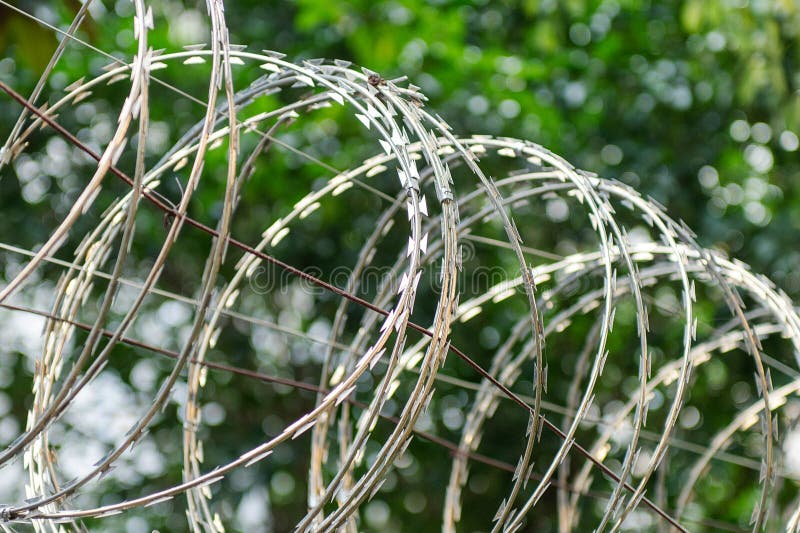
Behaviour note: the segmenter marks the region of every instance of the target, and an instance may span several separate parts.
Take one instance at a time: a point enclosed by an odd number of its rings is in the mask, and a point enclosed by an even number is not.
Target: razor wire
[[[24,502],[5,503],[0,512],[6,530],[23,523],[45,532],[148,506],[184,494],[189,527],[194,531],[224,531],[226,519],[216,508],[211,487],[235,470],[268,460],[276,449],[309,432],[307,510],[295,523],[300,531],[358,531],[360,507],[375,496],[411,443],[439,387],[452,382],[440,369],[455,357],[477,366],[466,347],[452,345],[452,336],[486,313],[504,308],[516,314],[493,355],[479,371],[452,459],[441,512],[444,532],[458,529],[468,477],[496,413],[522,409],[527,420],[510,442],[519,457],[496,514],[484,521],[494,531],[517,531],[537,515],[547,490],[557,490],[556,511],[559,531],[619,531],[634,511],[657,512],[663,529],[690,527],[688,508],[699,498],[698,483],[711,464],[756,425],[760,433],[759,462],[740,457],[758,495],[749,521],[754,532],[785,522],[787,530],[798,529],[799,497],[786,505],[774,485],[789,474],[781,466],[778,425],[794,425],[797,412],[782,408],[800,391],[800,319],[789,297],[745,265],[699,245],[690,229],[668,217],[665,208],[623,183],[582,171],[543,147],[524,139],[456,135],[441,117],[429,111],[420,88],[338,60],[289,61],[278,51],[255,52],[229,42],[222,2],[209,2],[211,45],[192,45],[179,52],[153,51],[147,43],[154,16],[142,0],[137,0],[134,30],[139,50],[131,63],[112,62],[101,75],[75,81],[51,105],[35,108],[32,98],[4,146],[2,164],[11,164],[39,131],[58,136],[57,117],[105,86],[124,83],[128,91],[109,142],[95,153],[74,138],[98,163],[67,215],[0,292],[0,303],[7,306],[45,264],[51,264],[114,175],[126,181],[130,191],[118,196],[80,240],[57,283],[36,363],[26,429],[0,453],[0,467],[21,457],[27,473]],[[242,298],[265,264],[277,265],[338,300],[327,337],[314,340],[324,347],[313,409],[286,421],[279,433],[218,464],[206,465],[202,412],[209,362],[230,317],[281,328],[243,308]],[[206,262],[192,299],[192,325],[159,389],[124,436],[80,478],[63,481],[54,430],[80,393],[103,373],[116,345],[126,343],[147,299],[179,297],[157,287],[171,251],[184,237],[189,225],[211,236]],[[260,241],[251,246],[235,240],[231,229],[249,185],[258,179],[292,179],[269,174],[276,153],[293,153],[312,166],[320,162],[283,138],[281,133],[316,118],[330,108],[341,108],[349,121],[360,127],[373,155],[327,178],[283,213],[264,223]],[[370,194],[381,204],[371,233],[365,234],[343,285],[336,287],[275,260],[274,253],[330,204],[345,203],[356,192]],[[124,501],[74,506],[74,499],[111,472],[124,453],[146,438],[148,429],[163,412],[182,375],[186,375],[181,423],[182,480]],[[680,443],[678,421],[691,399],[696,373],[712,360],[729,358],[744,353],[753,369],[759,399],[742,407],[693,455]],[[152,165],[145,158],[154,81],[169,87],[183,69],[210,69],[203,115]],[[581,216],[586,248],[565,254],[528,247],[523,236],[541,230],[525,219],[541,220],[541,206],[555,200]],[[148,203],[163,211],[166,234],[142,282],[132,282],[123,275],[132,258],[138,212]],[[194,193],[203,185],[212,153],[225,146],[222,208],[214,229],[189,218]],[[631,359],[639,370],[621,400],[600,387],[608,361]],[[462,287],[470,269],[492,266],[500,255],[507,277],[474,294]],[[653,329],[652,314],[660,290],[678,294],[668,326],[678,340]],[[575,358],[567,390],[548,390],[549,367],[566,356]],[[727,314],[724,324],[697,332],[699,303]],[[577,355],[560,353],[563,340],[588,319],[590,326]],[[178,203],[169,201],[163,186],[175,173],[188,172]],[[386,275],[372,293],[360,292],[366,273],[381,260]],[[130,177],[116,166],[136,135],[135,169]],[[136,291],[121,318],[109,318],[123,286]],[[234,85],[234,68],[264,71],[244,87]],[[670,399],[667,409],[646,424],[654,396]],[[390,402],[398,407],[390,428],[375,432]],[[241,253],[228,280],[219,275],[235,247]],[[767,338],[782,345],[781,357],[766,354],[761,342]],[[600,490],[606,507],[595,513],[586,496]],[[373,381],[367,396],[357,389],[368,377]],[[672,454],[689,467],[671,469]],[[556,444],[542,447],[543,434],[549,434]],[[86,331],[86,339],[75,346],[76,332]],[[378,450],[366,455],[369,442]]]

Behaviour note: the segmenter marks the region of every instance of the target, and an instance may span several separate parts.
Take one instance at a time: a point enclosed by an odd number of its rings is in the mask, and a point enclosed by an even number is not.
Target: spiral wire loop
[[[7,502],[0,511],[5,531],[23,522],[42,532],[79,528],[81,519],[100,518],[185,495],[187,520],[192,531],[225,531],[225,520],[216,508],[211,487],[233,471],[266,460],[279,447],[309,432],[307,509],[295,524],[301,531],[359,531],[359,508],[377,493],[418,433],[451,448],[452,461],[441,512],[443,531],[458,529],[471,466],[492,461],[481,454],[481,443],[498,412],[523,412],[527,422],[507,442],[518,458],[503,499],[485,522],[494,531],[516,531],[535,518],[545,492],[555,490],[559,531],[619,531],[634,513],[652,514],[662,531],[692,529],[692,502],[705,497],[697,487],[713,460],[727,460],[746,471],[757,495],[750,522],[753,532],[781,523],[798,531],[800,501],[780,499],[775,485],[792,475],[782,469],[778,422],[791,427],[798,410],[784,409],[800,390],[800,317],[785,294],[745,265],[699,245],[690,229],[668,217],[663,207],[623,183],[579,170],[557,155],[527,140],[457,134],[429,108],[419,88],[337,60],[289,61],[276,51],[257,53],[229,42],[222,1],[208,0],[212,43],[173,52],[155,51],[147,44],[154,16],[143,0],[134,0],[137,53],[130,65],[117,61],[93,78],[74,81],[51,106],[36,106],[43,84],[22,104],[20,118],[3,147],[1,165],[13,163],[38,131],[65,137],[97,162],[66,216],[0,291],[0,305],[46,317],[25,431],[0,452],[0,467],[22,456],[27,475],[24,502]],[[316,385],[296,384],[317,392],[313,408],[288,420],[277,433],[217,464],[207,465],[208,436],[201,416],[215,349],[232,321],[289,335],[299,333],[274,321],[277,313],[254,313],[244,298],[267,266],[283,269],[312,292],[337,297],[326,336],[306,339],[319,345],[320,372]],[[126,434],[117,436],[105,455],[75,480],[64,481],[58,461],[58,426],[84,390],[100,377],[119,343],[170,356],[174,364]],[[338,107],[361,128],[370,157],[321,181],[288,210],[264,223],[260,241],[251,246],[236,240],[232,229],[248,187],[257,180],[291,180],[293,176],[272,174],[269,161],[289,154],[317,169],[321,162],[281,134]],[[179,482],[122,501],[75,505],[81,495],[114,469],[124,453],[142,441],[176,393],[183,395],[181,416],[183,477]],[[341,283],[329,283],[281,261],[277,254],[330,204],[347,203],[353,194],[369,194],[380,207]],[[690,395],[698,374],[712,361],[725,361],[746,353],[760,398],[741,406],[710,441],[694,445],[678,422],[687,408],[697,411]],[[209,70],[203,116],[152,164],[145,156],[153,100],[181,71],[194,68]],[[123,82],[128,91],[108,143],[94,151],[58,126],[58,116],[103,87]],[[191,323],[175,352],[136,338],[132,327],[153,298],[191,305]],[[157,288],[172,250],[195,228],[211,236],[206,261],[191,298]],[[581,226],[583,249],[556,252],[527,246],[522,236],[536,234],[546,204],[565,208]],[[456,442],[450,444],[420,427],[436,399],[436,387],[460,386],[471,395]],[[165,236],[141,281],[126,278],[127,266],[135,259],[136,214],[149,204],[164,212]],[[206,226],[188,216],[197,190],[209,179],[206,164],[224,146],[224,184],[215,227]],[[453,341],[485,312],[511,317],[490,360],[471,360],[470,349]],[[27,309],[12,303],[45,264],[63,268],[49,311]],[[56,259],[98,197],[118,177],[128,185],[82,237],[70,262]],[[638,370],[615,395],[602,385],[608,361],[634,360]],[[728,451],[756,425],[760,433],[760,462]],[[470,273],[500,265],[510,274],[476,290],[467,286]],[[476,381],[466,384],[440,371],[454,357],[477,370]],[[265,70],[247,86],[234,85],[233,69]],[[568,390],[548,390],[548,370],[563,374],[568,367]],[[164,187],[181,172],[181,199],[173,204]],[[135,150],[135,168],[129,176],[116,166],[127,150]],[[768,356],[761,344],[766,339],[778,344],[795,357]],[[374,266],[386,274],[376,286],[363,287]],[[711,306],[724,322],[697,326]],[[563,350],[569,336],[583,339],[571,355]],[[673,295],[669,314],[658,308],[666,291]],[[605,507],[595,514],[594,496],[599,490]],[[229,278],[219,274],[238,255]],[[664,403],[647,421],[655,397]],[[64,49],[59,47],[43,80]]]

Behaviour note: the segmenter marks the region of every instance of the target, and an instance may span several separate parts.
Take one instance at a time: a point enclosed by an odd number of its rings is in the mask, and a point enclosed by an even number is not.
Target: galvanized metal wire
[[[698,497],[697,485],[713,460],[729,460],[745,470],[757,468],[747,489],[758,490],[749,527],[755,532],[779,523],[798,531],[799,503],[783,504],[773,487],[790,474],[781,470],[778,417],[792,424],[798,410],[784,409],[800,391],[800,318],[788,296],[745,265],[699,245],[690,229],[670,218],[663,207],[623,183],[578,170],[562,158],[528,140],[457,134],[429,108],[419,88],[337,60],[290,61],[276,51],[255,52],[229,42],[222,1],[209,1],[210,45],[190,46],[181,51],[153,51],[147,42],[154,18],[143,0],[135,0],[137,53],[130,65],[116,60],[102,74],[73,82],[53,105],[36,107],[39,85],[4,146],[2,164],[10,164],[25,151],[33,135],[64,135],[98,161],[66,216],[37,251],[19,249],[4,235],[4,250],[28,255],[24,265],[0,290],[0,304],[25,312],[11,301],[46,263],[63,266],[49,310],[29,310],[47,316],[36,366],[26,429],[0,453],[0,467],[22,456],[27,473],[26,501],[5,503],[0,512],[5,530],[23,522],[43,531],[137,509],[184,495],[189,527],[194,531],[224,531],[226,519],[216,508],[210,486],[234,471],[269,459],[275,449],[309,431],[307,511],[295,523],[303,531],[359,530],[359,509],[377,493],[416,435],[439,385],[456,383],[473,393],[453,451],[449,480],[443,487],[442,530],[455,532],[462,516],[464,493],[488,426],[497,414],[523,408],[527,419],[510,448],[518,451],[518,462],[494,517],[485,517],[493,531],[514,531],[535,520],[547,491],[555,490],[559,531],[618,531],[636,511],[653,514],[663,530],[692,528],[690,508]],[[293,335],[308,335],[246,310],[241,298],[265,264],[277,265],[298,278],[339,298],[327,337],[308,339],[324,347],[315,405],[272,436],[219,464],[206,465],[202,413],[211,354],[231,317]],[[169,371],[137,421],[94,466],[72,481],[62,479],[52,430],[82,391],[102,374],[117,344],[135,342],[130,333],[148,297],[190,303],[192,322]],[[345,202],[354,191],[367,191],[382,207],[342,285],[335,286],[279,261],[273,253],[330,203]],[[73,499],[110,472],[162,414],[180,379],[185,381],[182,418],[182,481],[118,502],[76,506]],[[691,401],[696,372],[711,361],[728,359],[736,354],[749,356],[759,397],[739,410],[708,442],[685,443],[678,421]],[[292,176],[270,176],[270,157],[289,151],[332,176],[264,225],[260,241],[251,246],[235,239],[231,229],[249,182],[257,179],[290,180]],[[152,165],[145,158],[154,83],[168,87],[174,71],[210,67],[203,115]],[[342,107],[360,126],[375,155],[340,172],[281,138],[280,132],[295,122],[312,121],[327,107]],[[58,127],[57,117],[104,86],[123,82],[128,91],[109,141],[96,153]],[[542,220],[541,207],[554,199],[585,218],[592,246],[566,253],[527,247],[522,235],[542,230],[525,219]],[[171,253],[189,225],[213,236],[202,272],[191,299],[157,288]],[[142,281],[126,279],[139,209],[150,203],[165,212],[166,234]],[[489,361],[472,361],[469,347],[452,345],[452,332],[499,308],[516,314]],[[213,149],[226,147],[222,208],[213,229],[187,216]],[[83,236],[70,262],[55,258],[114,175],[130,185]],[[569,354],[572,371],[568,390],[548,390],[548,368],[569,355],[547,350],[571,334],[587,316],[592,324],[578,354]],[[464,290],[465,245],[470,269],[491,267],[501,253],[506,276],[473,293]],[[609,363],[627,359],[639,370],[616,396],[600,386]],[[654,304],[664,288],[677,295],[668,325],[674,335],[651,334]],[[760,462],[727,451],[755,426],[760,432]],[[469,385],[440,371],[448,357],[463,359],[479,372]],[[385,257],[395,257],[370,297],[358,296],[367,272]],[[728,308],[725,323],[698,331],[698,298],[704,306]],[[246,86],[235,86],[233,70],[254,65],[266,72]],[[180,170],[186,177],[178,203],[167,200],[164,185]],[[122,286],[136,291],[121,318],[110,319]],[[130,177],[115,166],[127,149],[135,151],[135,169]],[[389,430],[374,432],[390,403],[398,407]],[[600,487],[606,507],[597,514],[585,500]],[[648,426],[648,413],[656,395],[668,403]],[[242,252],[228,280],[219,273],[232,260],[231,245]],[[369,375],[373,381],[366,401],[357,400],[357,388]],[[779,339],[781,353],[764,354],[762,339]],[[673,469],[670,454],[692,457],[688,468]],[[620,308],[634,325],[615,333]],[[556,447],[541,446],[543,432],[556,436]],[[395,249],[397,231],[404,233],[402,249]],[[83,329],[87,337],[76,347],[75,334]],[[780,384],[773,387],[772,370],[780,370]],[[429,278],[437,281],[436,291],[422,286]],[[366,456],[368,443],[378,450]]]

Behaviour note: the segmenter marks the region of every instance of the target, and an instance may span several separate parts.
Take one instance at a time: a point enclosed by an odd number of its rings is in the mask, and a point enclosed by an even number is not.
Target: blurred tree
[[[433,1],[261,2],[242,0],[224,6],[231,41],[253,50],[279,50],[295,61],[320,57],[347,59],[376,71],[387,80],[405,75],[431,99],[426,107],[440,113],[458,134],[476,133],[527,138],[602,176],[616,178],[669,207],[670,213],[697,231],[699,243],[735,255],[776,281],[795,301],[800,295],[800,255],[795,236],[800,223],[799,146],[800,114],[800,5],[791,0],[669,0],[661,2],[622,0]],[[0,173],[0,241],[32,251],[42,243],[75,200],[95,164],[62,139],[47,132],[31,136],[30,147]],[[203,415],[220,438],[205,454],[208,465],[227,460],[313,406],[314,396],[224,373],[212,372],[205,393],[210,403]],[[277,451],[272,461],[231,475],[217,496],[221,511],[238,529],[251,531],[270,522],[274,531],[287,531],[305,510],[306,439]],[[437,530],[444,495],[428,488],[446,486],[450,463],[447,451],[423,441],[415,444],[413,457],[388,481],[381,500],[366,507],[364,529]],[[66,30],[79,7],[77,2],[20,2],[0,5],[0,80],[29,95],[62,37],[35,19]],[[115,57],[129,62],[136,51],[132,2],[95,0],[75,36],[96,49],[71,41],[50,77],[40,102],[55,103],[73,81],[98,75]],[[364,235],[372,231],[378,212],[371,197],[354,195],[353,201],[325,204],[279,253],[285,262],[331,274],[338,265],[353,265]],[[283,150],[274,156],[273,179],[252,179],[233,233],[246,243],[258,242],[265,220],[276,219],[330,174]],[[13,328],[12,312],[3,311],[0,357],[0,444],[7,445],[25,425],[27,387],[39,328]],[[227,362],[313,383],[319,374],[306,344],[263,333],[259,344],[240,334],[246,327],[231,319],[222,338]],[[297,143],[335,169],[344,170],[371,154],[357,123],[335,108],[287,132],[286,143]],[[103,486],[101,499],[130,497],[160,488],[159,477],[180,478],[180,437],[170,420],[155,425],[148,455]],[[210,24],[203,1],[153,0],[154,28],[148,37],[151,48],[172,51],[209,40]],[[107,142],[128,87],[116,83],[59,113],[58,122],[97,151]],[[152,84],[149,162],[156,162],[200,118],[202,105]],[[141,359],[128,348],[120,348],[107,387],[134,403],[148,398],[170,367],[155,359]],[[195,295],[210,240],[193,234],[183,237],[165,268],[163,286],[182,295]],[[484,529],[508,486],[508,475],[485,468],[474,476],[463,530]],[[226,150],[212,152],[189,215],[210,225],[220,217],[225,180]],[[166,319],[178,310],[160,300],[149,302],[137,334],[169,349],[178,349],[189,317]],[[308,332],[321,327],[303,295],[291,289],[267,302],[245,301],[248,312],[275,312],[274,320]],[[177,502],[135,516],[87,523],[91,529],[181,531],[187,527]],[[511,311],[486,312],[473,331],[456,331],[453,344],[472,346],[477,360],[492,353],[512,323]],[[735,491],[741,471],[727,470],[706,483],[720,495],[715,515],[735,524],[758,496]],[[710,366],[693,395],[698,404],[753,378],[751,364]],[[165,234],[162,213],[144,209],[137,221],[136,257],[153,257]],[[566,254],[583,242],[539,229],[533,214],[529,226],[519,228],[528,244]],[[209,69],[201,66],[163,74],[165,79],[201,101],[207,92]],[[44,309],[61,268],[46,266],[27,301]],[[624,377],[636,375],[635,361],[612,363],[605,393],[631,386]],[[433,410],[461,413],[469,400],[463,389],[444,389]],[[0,107],[0,140],[6,139],[21,109],[5,99]],[[7,281],[26,259],[14,251],[0,251],[0,266]],[[485,454],[511,460],[506,441],[487,439]],[[430,429],[457,441],[458,424],[434,420]],[[322,316],[333,317],[338,299],[322,297],[312,303]],[[128,189],[111,182],[98,199],[101,208]],[[182,173],[160,186],[166,196],[179,198]],[[493,422],[498,435],[525,421],[523,416]],[[233,71],[239,88],[258,77],[252,68]],[[723,408],[702,415],[715,427],[732,415]],[[555,531],[556,516],[528,525],[529,531]],[[254,103],[253,109],[270,110],[284,96],[274,94]],[[100,219],[97,207],[70,238],[75,239]],[[551,378],[550,388],[566,390],[570,368]],[[583,336],[577,334],[560,347],[571,354],[581,351]],[[21,498],[11,483],[0,489],[0,503]],[[476,381],[475,375],[449,361],[454,378]],[[118,165],[130,172],[135,166],[135,150],[127,150]],[[668,342],[680,343],[680,328],[659,333]],[[633,311],[618,313],[635,336]],[[129,267],[132,277],[151,265],[145,260]],[[576,332],[588,333],[592,323],[577,318]],[[700,317],[723,321],[701,303]],[[789,481],[783,500],[793,498],[797,482]],[[167,323],[169,334],[153,334],[157,323]],[[80,440],[81,425],[75,420],[70,435]],[[232,277],[234,260],[223,268],[223,277]],[[388,247],[383,262],[395,260]],[[275,308],[292,307],[283,317]]]

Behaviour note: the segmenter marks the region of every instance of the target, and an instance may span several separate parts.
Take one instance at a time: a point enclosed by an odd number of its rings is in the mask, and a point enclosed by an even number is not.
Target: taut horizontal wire
[[[223,315],[299,338],[315,344],[330,346],[343,351],[352,352],[352,348],[348,345],[322,338],[312,336],[300,330],[281,325],[277,323],[229,309],[220,309]],[[718,452],[715,456],[717,460],[733,464],[756,471],[760,470],[760,463],[749,458],[728,452]],[[464,389],[475,391],[481,389],[479,384],[439,372],[435,380]],[[699,455],[706,451],[704,446],[671,435],[670,442],[672,446]],[[177,301],[193,305],[198,302],[193,298],[155,287],[151,293]],[[566,416],[575,416],[576,412],[556,403],[543,400],[542,409]],[[63,267],[84,271],[88,267],[48,256],[45,261]],[[32,256],[35,254],[28,250],[0,242],[0,248],[19,254]],[[610,425],[604,419],[587,416],[583,419],[588,423],[604,426]],[[119,283],[135,288],[141,288],[141,283],[125,278],[118,278]],[[642,437],[651,441],[657,441],[661,435],[643,430]],[[111,279],[111,275],[99,270],[94,270],[92,275],[105,279]],[[800,480],[800,478],[785,472],[777,475],[785,479]],[[765,360],[776,368],[780,362],[765,356]],[[519,393],[520,398],[527,402],[532,401],[532,397]],[[218,310],[212,306],[210,310]],[[509,399],[503,396],[504,401]]]
[[[327,389],[311,383],[271,375],[227,364],[190,358],[189,361],[211,369],[227,372],[265,382],[278,384],[309,392],[326,393]],[[456,443],[421,429],[413,428],[414,433],[422,438],[445,448],[454,456],[464,456],[475,461],[497,469],[512,473],[516,470],[514,465],[476,452],[462,451]],[[52,313],[14,304],[0,303],[0,308],[32,314],[71,325],[85,331],[91,331],[92,326],[84,323],[53,315]],[[142,349],[176,360],[181,356],[177,352],[128,337],[122,336],[119,342]],[[749,531],[730,524],[714,520],[694,520],[686,517],[685,520],[709,527],[715,527],[726,531],[743,532]],[[587,490],[580,491],[570,484],[565,485],[553,479],[551,485],[562,488],[570,492],[577,492],[595,499],[606,499],[608,494]],[[368,408],[367,404],[349,397],[344,400],[355,407]],[[380,413],[379,416],[385,420],[395,423],[399,421],[398,417]],[[106,338],[112,338],[115,333],[102,328],[99,333]],[[540,478],[538,474],[532,472],[527,476],[534,481]]]
[[[271,263],[301,278],[384,316],[389,316],[387,311],[363,299],[300,270],[268,254],[259,251],[229,236],[226,241],[235,247]],[[62,126],[28,103],[26,99],[0,80],[0,88],[20,104],[36,115],[57,132],[96,161],[100,161],[101,157]],[[533,414],[533,408],[458,348],[450,344],[448,349],[515,403]],[[217,238],[221,237],[218,231],[202,223],[180,213],[150,191],[144,190],[141,192],[145,198],[166,214],[181,218],[183,222]],[[636,489],[628,482],[623,480],[613,471],[578,443],[574,442],[571,447],[588,460],[599,470],[631,493],[635,493]],[[689,533],[679,522],[644,495],[640,501],[673,526],[684,533]],[[543,415],[539,414],[540,419],[544,426],[562,440],[566,438],[566,434]],[[110,165],[109,170],[131,187],[134,181],[114,165]],[[433,339],[434,334],[422,326],[409,321],[408,327]]]

